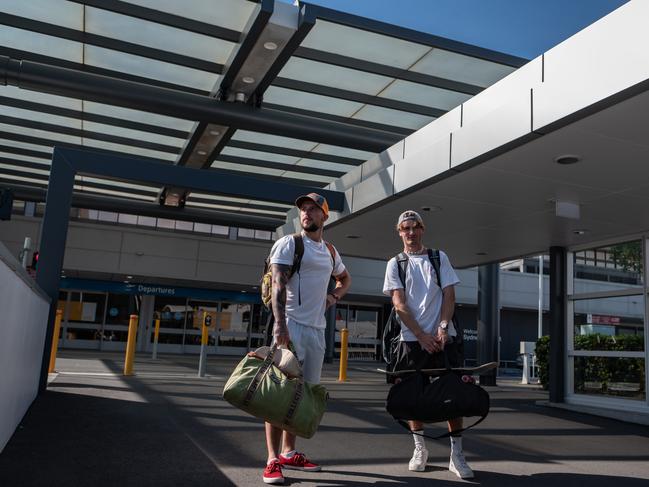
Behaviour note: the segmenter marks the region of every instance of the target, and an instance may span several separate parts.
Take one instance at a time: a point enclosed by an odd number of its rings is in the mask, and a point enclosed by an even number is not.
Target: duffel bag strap
[[[277,349],[277,345],[273,344],[271,347],[269,352],[263,363],[259,368],[253,379],[250,383],[247,389],[242,405],[247,406],[251,401],[265,374],[271,366],[273,362],[274,355]]]
[[[290,425],[294,415],[296,411],[300,401],[303,395],[304,383],[303,379],[300,377],[297,381],[294,395],[291,402],[284,419],[283,424]]]
[[[469,426],[451,432],[447,432],[438,436],[430,436],[423,433],[416,433],[411,430],[407,422],[401,419],[394,419],[409,432],[415,435],[421,436],[426,438],[435,440],[450,437],[450,436],[460,434],[465,431],[477,425],[483,421],[486,417],[486,415],[482,416],[475,422]]]

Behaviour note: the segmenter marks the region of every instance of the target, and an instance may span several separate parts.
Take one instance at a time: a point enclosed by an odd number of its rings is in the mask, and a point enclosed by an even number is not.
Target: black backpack
[[[401,322],[394,307],[393,307],[384,327],[382,340],[383,350],[383,358],[387,365],[385,369],[389,372],[393,371],[397,361],[401,329]],[[405,291],[406,285],[406,277],[409,257],[405,252],[401,252],[395,257],[398,265],[399,278]],[[440,253],[438,249],[428,249],[428,256],[432,266],[435,271],[438,286],[442,289],[440,270],[441,266],[440,259]],[[453,325],[457,335],[455,339],[458,346],[458,351],[463,355],[463,331],[457,319],[457,314],[454,312],[452,319]]]

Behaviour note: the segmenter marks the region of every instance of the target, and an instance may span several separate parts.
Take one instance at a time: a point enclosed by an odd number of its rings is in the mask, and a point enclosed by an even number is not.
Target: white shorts
[[[298,323],[291,319],[287,319],[287,323],[290,339],[294,347],[298,359],[302,366],[304,380],[309,383],[316,384],[320,383],[322,369],[325,351],[325,342],[324,329],[320,329]]]

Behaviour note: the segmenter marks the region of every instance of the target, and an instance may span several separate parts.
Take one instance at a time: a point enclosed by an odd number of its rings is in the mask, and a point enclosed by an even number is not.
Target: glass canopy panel
[[[0,131],[10,132],[11,133],[52,140],[73,144],[80,144],[81,139],[79,137],[61,134],[57,134],[47,131],[22,127],[0,123]]]
[[[15,181],[41,185],[43,186],[47,186],[48,182],[47,180],[43,180],[31,178],[27,177],[8,174],[4,174],[0,172],[0,179],[7,180]]]
[[[51,159],[52,148],[47,146],[16,141],[0,138],[0,145],[29,150],[36,151],[42,153],[47,153]]]
[[[178,155],[149,149],[127,146],[122,144],[112,143],[84,137],[82,145],[87,147],[103,149],[129,155],[139,156],[151,158],[163,161],[175,161]]]
[[[304,140],[262,133],[243,130],[237,130],[231,140],[236,140],[273,146],[278,147],[282,147],[299,150],[311,150],[317,143]]]
[[[75,62],[78,63],[83,63],[83,45],[80,43],[38,33],[14,28],[3,24],[0,30],[0,45],[6,47],[35,53]]]
[[[377,96],[381,97],[446,110],[451,110],[471,98],[471,95],[420,84],[402,80],[397,80]]]
[[[506,76],[517,69],[516,68],[488,61],[454,53],[440,49],[434,49],[413,66],[410,70],[417,72],[439,77],[471,84],[483,87],[487,87]]]
[[[184,0],[180,2],[177,0],[128,0],[128,3],[134,4],[206,23],[242,32],[245,27],[248,20],[256,7],[256,3],[244,0],[221,0],[217,3],[200,0]]]
[[[157,195],[159,188],[137,184],[125,181],[108,179],[81,175],[83,176],[79,176],[80,180],[81,180],[87,183],[96,183],[123,189],[131,189],[148,192],[152,193]]]
[[[212,168],[233,170],[245,173],[249,176],[254,177],[255,174],[262,174],[278,176],[282,175],[284,171],[279,169],[275,169],[259,167],[256,167],[234,163],[220,161],[216,159],[211,166]]]
[[[2,158],[14,161],[14,164],[19,165],[23,162],[27,162],[42,165],[43,167],[50,168],[50,163],[48,159],[39,158],[20,154],[14,154],[0,150],[0,158]]]
[[[189,132],[194,125],[194,121],[185,120],[147,112],[98,103],[86,101],[82,104],[85,112],[97,114],[137,122],[180,130]]]
[[[195,207],[211,209],[215,209],[229,211],[235,211],[248,213],[255,214],[263,214],[271,216],[285,216],[285,212],[280,212],[268,210],[263,210],[252,208],[250,208],[231,206],[214,204],[201,202],[191,201],[187,201],[186,206],[191,207]]]
[[[0,114],[5,116],[18,118],[31,121],[53,124],[62,127],[81,129],[81,120],[56,115],[52,115],[47,113],[4,106],[0,104]]]
[[[133,140],[135,142],[143,141],[166,145],[177,150],[179,152],[184,143],[184,139],[176,138],[158,134],[103,124],[85,121],[83,124],[84,129],[89,131],[94,132],[128,138]]]
[[[367,105],[356,113],[352,118],[371,121],[373,122],[416,130],[431,122],[435,118],[381,107]]]
[[[431,49],[431,47],[367,31],[325,21],[319,19],[301,45],[307,47],[394,67],[406,69],[415,63]]]
[[[266,92],[264,96],[264,101],[268,103],[298,108],[318,112],[339,116],[350,117],[363,106],[362,104],[324,96],[271,86]]]
[[[222,64],[227,61],[235,45],[234,43],[172,27],[87,6],[85,16],[85,28],[87,32],[136,44]]]
[[[176,65],[112,50],[86,45],[85,52],[85,63],[90,65],[139,76],[198,89],[209,92],[222,77],[216,74]]]
[[[316,148],[312,152],[332,155],[351,158],[364,161],[368,160],[376,155],[375,153],[348,148],[325,144],[318,144]]]
[[[375,95],[388,86],[393,79],[383,76],[305,59],[297,57],[292,57],[279,74],[280,77],[322,85],[370,95]]]
[[[331,170],[346,173],[354,168],[356,166],[350,165],[337,163],[325,161],[304,158],[300,159],[296,165],[306,167],[314,168]]]
[[[50,0],[2,0],[2,11],[6,13],[76,30],[83,30],[83,5],[72,2],[65,2]]]
[[[71,98],[43,93],[35,91],[23,89],[12,86],[0,86],[0,96],[4,96],[12,98],[64,108],[80,111],[82,107],[82,100]]]
[[[0,162],[0,173],[1,175],[3,170],[19,170],[24,173],[28,173],[32,174],[45,176],[49,176],[49,168],[40,169],[28,167],[23,166],[19,165],[8,164]]]
[[[140,200],[145,201],[152,201],[158,197],[155,196],[148,196],[142,195],[123,192],[121,191],[98,188],[92,186],[81,184],[75,184],[73,189],[77,190],[90,193],[94,193],[106,195]]]
[[[284,177],[288,177],[296,179],[301,179],[305,181],[305,183],[312,182],[319,182],[328,183],[333,181],[337,178],[328,176],[316,175],[312,174],[289,171],[285,171],[282,175]]]
[[[299,158],[281,154],[277,154],[236,148],[225,147],[221,153],[224,155],[229,155],[239,157],[243,157],[260,161],[276,162],[286,164],[293,164],[297,162]]]

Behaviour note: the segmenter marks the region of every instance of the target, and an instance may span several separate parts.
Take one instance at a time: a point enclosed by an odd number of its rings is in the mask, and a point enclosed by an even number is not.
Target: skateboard
[[[447,369],[445,368],[425,369],[421,369],[421,372],[430,376],[437,376],[445,374],[449,370],[455,373],[466,375],[477,375],[491,370],[497,367],[498,363],[496,362],[490,362],[474,367],[464,367]],[[377,371],[391,376],[398,376],[416,372],[416,370],[403,370],[391,372],[379,368]]]

